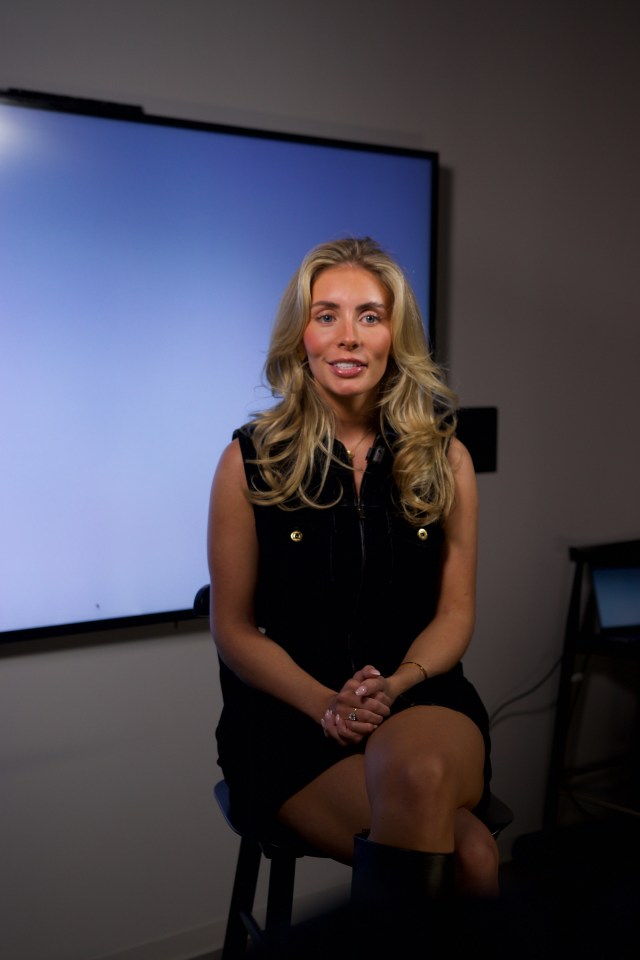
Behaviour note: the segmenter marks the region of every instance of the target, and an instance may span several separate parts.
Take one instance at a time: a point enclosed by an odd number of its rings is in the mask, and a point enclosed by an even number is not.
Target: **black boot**
[[[440,933],[447,924],[450,896],[453,884],[453,853],[430,853],[394,847],[374,842],[358,834],[354,839],[354,854],[351,891],[352,933],[356,944],[370,941],[372,936],[377,944],[396,948],[422,942],[422,937],[427,936],[431,951]]]

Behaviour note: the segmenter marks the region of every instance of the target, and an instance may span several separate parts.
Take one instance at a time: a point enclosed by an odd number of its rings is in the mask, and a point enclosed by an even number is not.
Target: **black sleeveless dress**
[[[357,670],[369,662],[385,675],[395,671],[415,637],[433,617],[436,604],[443,531],[436,523],[423,528],[410,525],[396,505],[395,488],[391,475],[392,455],[385,439],[378,437],[370,451],[358,499],[343,445],[336,441],[335,453],[345,463],[332,464],[322,502],[331,502],[340,494],[338,505],[324,509],[304,507],[290,511],[271,506],[254,506],[259,552],[258,586],[255,605],[256,622],[266,635],[281,645],[302,668],[335,691]],[[367,741],[346,749],[324,735],[320,723],[268,695],[248,686],[220,661],[223,707],[216,732],[219,764],[229,785],[234,814],[246,825],[269,831],[282,804],[326,769],[353,752],[365,751]],[[417,684],[393,704],[392,714],[415,704],[439,704],[463,712],[475,722],[483,734],[486,750],[484,795],[476,810],[480,815],[488,797],[491,772],[488,715],[478,693],[464,675],[461,661],[450,671]],[[249,461],[255,456],[249,425],[233,433],[240,441],[249,486],[262,484],[259,472]]]

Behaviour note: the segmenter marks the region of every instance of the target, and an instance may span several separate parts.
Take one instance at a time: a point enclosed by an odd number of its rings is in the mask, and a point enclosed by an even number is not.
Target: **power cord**
[[[489,729],[493,728],[496,724],[499,716],[505,708],[527,697],[533,693],[546,683],[554,674],[562,662],[562,655],[555,662],[550,669],[534,686],[515,696],[506,700],[495,709],[489,716]],[[509,717],[523,714],[532,711],[521,711],[506,715],[503,720]],[[542,710],[550,709],[556,704],[555,699],[551,704]],[[540,712],[540,710],[536,710],[532,712]]]

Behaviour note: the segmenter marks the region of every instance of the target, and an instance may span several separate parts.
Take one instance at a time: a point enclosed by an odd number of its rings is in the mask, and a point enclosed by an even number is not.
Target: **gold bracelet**
[[[429,679],[428,674],[425,668],[419,663],[415,661],[405,661],[400,664],[400,666],[407,665],[413,665],[417,666],[422,673],[424,681]]]

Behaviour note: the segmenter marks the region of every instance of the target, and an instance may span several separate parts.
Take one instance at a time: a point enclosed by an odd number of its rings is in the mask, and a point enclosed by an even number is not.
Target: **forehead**
[[[335,302],[353,298],[361,302],[378,302],[387,304],[389,299],[388,292],[378,277],[368,270],[358,265],[342,264],[325,268],[317,275],[312,284],[311,290],[312,300],[320,299]]]

